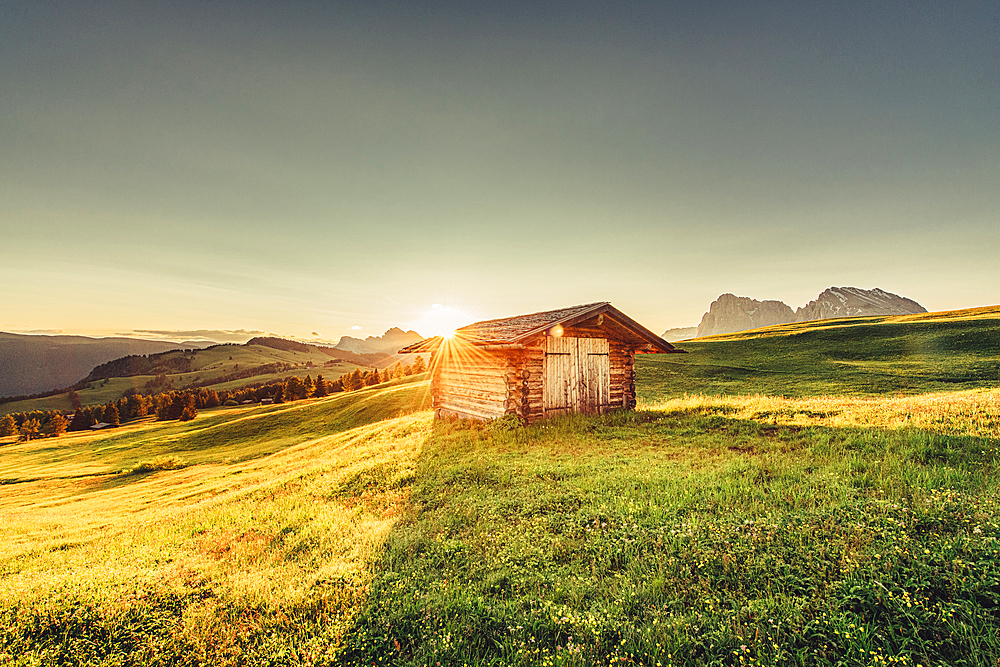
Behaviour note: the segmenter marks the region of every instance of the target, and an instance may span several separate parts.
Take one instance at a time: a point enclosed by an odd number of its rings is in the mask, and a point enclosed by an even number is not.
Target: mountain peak
[[[845,317],[913,314],[927,312],[925,308],[913,300],[876,288],[870,290],[854,287],[829,287],[814,300],[794,311],[781,301],[760,301],[727,293],[722,295],[712,303],[697,330],[698,337],[729,333],[773,325]]]
[[[785,323],[794,320],[795,315],[791,308],[780,301],[770,300],[760,301],[746,297],[739,297],[727,292],[713,302],[697,328],[697,336],[701,337]]]

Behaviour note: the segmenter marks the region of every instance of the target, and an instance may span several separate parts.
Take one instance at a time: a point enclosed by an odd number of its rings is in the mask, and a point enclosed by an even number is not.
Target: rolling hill
[[[153,354],[127,356],[105,362],[90,369],[73,383],[82,405],[101,404],[120,398],[128,391],[147,393],[201,386],[217,389],[231,389],[293,376],[302,377],[321,374],[328,380],[333,380],[358,368],[385,367],[395,363],[398,357],[382,353],[362,354],[274,338],[256,338],[243,345],[231,344],[216,345],[203,349],[174,350]],[[72,410],[72,401],[68,392],[45,397],[0,403],[0,414],[38,410]]]
[[[67,387],[77,382],[99,364],[128,355],[144,355],[164,352],[169,350],[199,348],[213,343],[201,343],[140,340],[128,338],[93,338],[81,336],[49,335],[25,335],[0,332],[0,397],[34,394]]]
[[[848,395],[867,395],[902,392],[906,394],[991,387],[1000,385],[1000,306],[910,315],[844,318],[787,324],[687,341],[682,344],[688,355],[638,355],[636,367],[639,400],[654,401],[687,393],[810,396],[827,394]]]

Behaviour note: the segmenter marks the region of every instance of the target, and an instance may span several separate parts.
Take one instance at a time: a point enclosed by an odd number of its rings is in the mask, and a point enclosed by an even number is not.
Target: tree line
[[[158,421],[195,419],[198,409],[254,403],[265,401],[277,404],[309,398],[324,397],[334,393],[358,390],[392,380],[425,372],[427,368],[423,358],[418,356],[412,364],[397,363],[393,368],[365,370],[358,369],[340,376],[336,381],[326,381],[321,374],[314,379],[308,374],[304,379],[295,376],[228,390],[217,390],[206,387],[193,387],[149,395],[132,388],[120,399],[101,405],[82,406],[75,391],[70,393],[75,409],[71,419],[56,410],[9,413],[0,419],[0,438],[18,434],[21,440],[58,436],[68,431],[84,431],[102,423],[110,427],[154,415]]]

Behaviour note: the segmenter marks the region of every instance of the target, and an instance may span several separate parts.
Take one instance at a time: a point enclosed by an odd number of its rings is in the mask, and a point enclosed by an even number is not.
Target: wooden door
[[[543,387],[543,408],[547,416],[572,412],[596,413],[603,412],[610,404],[610,374],[609,343],[604,338],[547,337],[546,342]]]

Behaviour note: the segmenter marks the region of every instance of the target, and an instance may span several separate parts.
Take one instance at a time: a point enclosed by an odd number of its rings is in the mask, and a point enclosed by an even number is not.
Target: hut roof
[[[642,347],[641,351],[669,353],[681,351],[630,318],[607,302],[598,302],[572,307],[474,323],[457,329],[453,337],[463,343],[479,346],[495,345],[518,346],[544,334],[557,325],[568,327],[605,314],[615,321],[629,338]],[[442,343],[443,338],[438,336],[415,343],[400,350],[402,354],[433,351]]]

